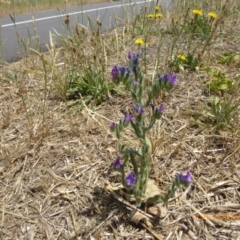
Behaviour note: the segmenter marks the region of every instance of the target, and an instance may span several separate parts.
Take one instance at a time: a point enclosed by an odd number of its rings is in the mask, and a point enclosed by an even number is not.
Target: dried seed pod
[[[80,31],[78,25],[75,26],[75,31],[78,36],[80,37]]]
[[[69,15],[66,15],[65,20],[64,21],[66,25],[69,25],[70,20]]]
[[[76,49],[74,47],[70,46],[68,48],[70,52],[76,53]]]
[[[73,39],[70,37],[67,39],[72,43],[74,43]]]
[[[81,32],[83,33],[81,34],[86,34],[86,28],[82,27]]]
[[[97,21],[96,21],[98,26],[102,26],[102,24],[100,20],[98,18]]]
[[[97,28],[96,35],[97,36],[101,35],[100,34],[99,28],[98,30]]]

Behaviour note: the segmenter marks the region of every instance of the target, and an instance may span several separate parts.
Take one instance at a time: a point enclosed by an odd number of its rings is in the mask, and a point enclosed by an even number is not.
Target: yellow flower
[[[173,23],[178,23],[179,21],[180,20],[176,18],[172,18],[172,23],[175,24]]]
[[[136,39],[135,43],[139,45],[145,44],[144,43],[144,42],[141,38],[137,38],[139,39]]]
[[[154,15],[153,14],[149,14],[148,13],[147,18],[152,19],[150,18],[154,18]]]
[[[193,12],[193,14],[201,16],[203,15],[203,12],[201,10],[195,9],[191,12]]]
[[[209,11],[208,16],[214,19],[218,18],[217,17],[217,14],[214,12],[210,12]]]
[[[156,13],[155,18],[160,18],[164,16],[161,14],[157,14]]]
[[[155,8],[154,8],[157,13],[160,9],[160,6],[155,6]]]
[[[178,58],[184,61],[186,60],[186,56],[182,54],[180,54],[179,56],[178,54]]]

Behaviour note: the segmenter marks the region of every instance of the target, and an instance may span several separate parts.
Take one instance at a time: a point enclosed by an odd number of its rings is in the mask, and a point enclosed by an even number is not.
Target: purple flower
[[[151,103],[150,105],[153,111],[155,110],[155,105]]]
[[[158,107],[158,111],[162,113],[165,109],[165,108],[164,104],[160,104],[159,109]]]
[[[111,76],[114,78],[116,78],[119,74],[119,68],[116,66],[114,66],[111,72]]]
[[[176,85],[177,83],[177,76],[174,74],[165,74],[161,76],[160,74],[158,77],[158,79],[160,83],[163,83],[168,84],[172,86]]]
[[[157,119],[160,119],[164,110],[165,110],[165,106],[162,104],[161,103],[159,107],[155,107],[155,105],[154,104],[150,104],[151,107],[153,112],[153,116]]]
[[[121,169],[123,166],[124,165],[120,163],[120,157],[117,157],[114,162],[113,165],[114,168],[117,169]]]
[[[130,51],[128,54],[128,59],[131,60],[132,58],[132,53]]]
[[[182,174],[183,173],[177,174],[176,175],[176,180],[180,182],[180,183],[184,185],[188,185],[188,184],[192,183],[193,180],[192,179],[190,170],[187,170],[187,171],[186,175]]]
[[[164,104],[160,104],[160,106],[159,107],[155,107],[155,105],[154,104],[150,104],[151,107],[154,112],[157,112],[162,113],[165,109],[165,108]]]
[[[167,76],[167,80],[169,84],[173,85],[173,86],[177,84],[177,78],[176,74],[168,74]]]
[[[134,54],[130,52],[128,54],[128,59],[131,60],[133,65],[138,65],[139,58],[139,54]]]
[[[132,70],[136,77],[137,73],[137,66],[135,64],[132,68]]]
[[[122,77],[123,76],[125,75],[125,72],[127,77],[128,77],[130,73],[130,69],[127,67],[121,67],[120,66],[119,71]]]
[[[128,79],[128,78],[130,74],[130,69],[127,67],[120,67],[114,66],[111,72],[111,75],[114,80],[117,80],[117,78],[119,82],[123,77],[127,79]]]
[[[129,123],[132,119],[133,118],[132,114],[126,114],[124,118],[124,122]]]
[[[135,87],[138,82],[136,81],[138,80],[133,80],[132,82],[132,86]]]
[[[142,105],[138,103],[136,103],[134,108],[138,116],[143,115],[145,111]]]
[[[113,121],[110,125],[111,130],[112,129],[115,129],[116,128],[118,124],[114,122]]]
[[[125,179],[126,180],[126,184],[127,186],[131,186],[135,184],[137,178],[136,177],[134,173],[135,172],[132,172],[128,175],[127,176]]]

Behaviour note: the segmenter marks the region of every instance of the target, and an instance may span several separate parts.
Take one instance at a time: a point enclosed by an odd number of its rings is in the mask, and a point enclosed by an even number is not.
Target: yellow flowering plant
[[[160,10],[160,6],[155,6],[154,9],[155,9],[155,13],[156,13]]]
[[[137,38],[135,42],[138,46],[139,44],[139,46],[144,44],[144,42],[141,38]]]
[[[183,31],[184,27],[180,22],[178,18],[173,17],[172,16],[171,23],[168,28],[167,31],[170,34],[178,35]]]
[[[215,19],[219,16],[214,12],[209,12],[208,15],[211,19]]]
[[[202,10],[196,9],[195,9],[191,12],[193,12],[194,16],[202,16],[203,14]]]
[[[155,17],[156,18],[160,18],[164,16],[161,14],[155,14],[154,18]]]
[[[186,56],[182,54],[179,54],[178,57],[180,60],[185,61],[186,61]]]
[[[193,71],[198,69],[199,67],[199,63],[198,59],[192,54],[190,53],[186,55],[182,54],[180,54],[173,56],[172,64],[173,70],[177,72],[180,71],[184,71],[186,69],[192,70]]]
[[[154,19],[152,18],[158,19],[164,16],[162,15],[164,14],[158,13],[160,10],[160,6],[156,6],[154,7],[155,13],[151,13],[147,15],[148,20],[149,19]]]
[[[154,15],[152,14],[148,14],[147,17],[149,19],[153,19],[154,17]]]
[[[204,14],[202,10],[197,9],[193,9],[192,11],[193,15],[193,19],[188,23],[187,29],[191,32],[194,37],[199,37],[203,40],[207,40],[211,35],[213,28],[213,20],[217,18],[217,14],[214,12],[210,12],[206,14]]]

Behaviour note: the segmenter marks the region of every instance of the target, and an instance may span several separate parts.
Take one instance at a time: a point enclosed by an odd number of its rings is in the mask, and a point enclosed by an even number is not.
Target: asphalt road
[[[6,61],[11,62],[17,61],[25,55],[24,44],[30,48],[37,49],[40,42],[41,49],[46,52],[48,43],[49,46],[49,33],[56,31],[62,35],[66,35],[70,34],[64,23],[65,18],[68,13],[70,20],[69,29],[75,26],[77,23],[89,28],[89,18],[95,25],[98,18],[102,23],[102,31],[105,31],[116,26],[115,16],[120,19],[119,24],[123,24],[127,16],[130,17],[139,13],[144,6],[154,5],[157,0],[131,0],[133,1],[125,0],[120,1],[108,2],[103,3],[87,5],[80,7],[73,7],[65,9],[55,10],[18,16],[15,17],[15,23],[13,23],[11,17],[0,19],[0,31],[1,45],[0,58]],[[159,2],[162,7],[170,7],[172,0],[160,0]]]

